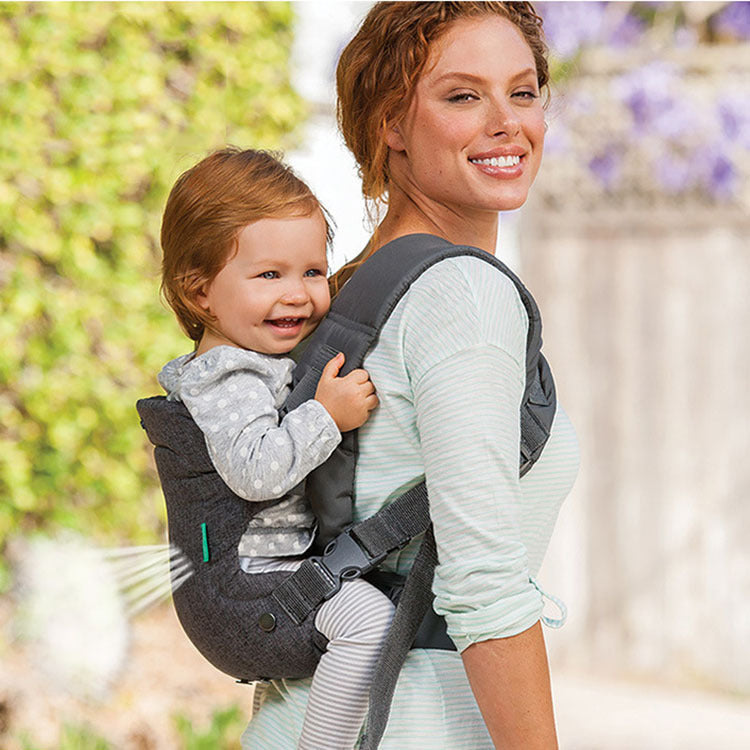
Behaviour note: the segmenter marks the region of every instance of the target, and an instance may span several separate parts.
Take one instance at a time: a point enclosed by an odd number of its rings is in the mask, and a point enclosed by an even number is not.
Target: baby
[[[345,357],[340,353],[325,366],[314,397],[279,419],[279,412],[290,390],[293,361],[285,355],[313,331],[330,307],[326,254],[330,231],[320,204],[309,189],[290,169],[266,152],[225,148],[207,157],[180,177],[170,193],[163,219],[161,237],[163,256],[162,290],[186,334],[195,342],[195,350],[166,364],[158,376],[170,399],[182,401],[204,434],[208,451],[217,472],[233,492],[251,502],[277,500],[256,512],[240,541],[238,564],[248,576],[298,568],[315,536],[315,519],[304,498],[304,478],[327,459],[345,432],[361,426],[378,403],[373,384],[362,368],[337,378]],[[393,614],[393,604],[378,590],[361,579],[344,583],[338,593],[319,607],[314,625],[329,641],[314,676],[299,747],[305,750],[354,747],[366,712],[370,679]]]

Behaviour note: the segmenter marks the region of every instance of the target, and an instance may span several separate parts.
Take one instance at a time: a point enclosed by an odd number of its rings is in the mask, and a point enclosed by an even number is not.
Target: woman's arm
[[[494,745],[503,750],[554,750],[557,746],[546,652],[540,624],[541,596],[530,581],[524,545],[519,533],[518,450],[513,426],[518,420],[518,404],[513,415],[507,414],[503,394],[516,391],[512,374],[516,364],[499,350],[483,351],[481,347],[457,353],[434,367],[417,388],[418,415],[427,482],[438,547],[439,562],[435,578],[436,608],[447,617],[448,631],[460,649],[469,681]],[[440,383],[460,383],[459,389],[440,388]],[[465,454],[455,446],[466,446]]]
[[[505,750],[554,750],[558,747],[555,728],[547,658],[541,626],[538,622],[529,629],[517,635],[501,639],[492,639],[475,643],[462,652],[463,662],[474,694],[495,747]]]
[[[556,742],[546,654],[539,624],[542,600],[530,579],[526,549],[521,533],[523,502],[519,480],[520,405],[525,383],[526,316],[514,286],[497,271],[477,259],[463,259],[413,290],[404,343],[405,357],[412,381],[417,421],[439,557],[434,584],[436,609],[447,618],[448,631],[463,655],[466,672],[492,738],[498,748],[556,748]]]

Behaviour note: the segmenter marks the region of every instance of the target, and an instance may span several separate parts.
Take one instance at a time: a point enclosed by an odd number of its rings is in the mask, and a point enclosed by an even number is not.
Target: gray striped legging
[[[377,660],[394,613],[394,605],[380,590],[360,579],[343,583],[340,591],[320,606],[315,619],[315,626],[329,641],[326,652],[322,656],[313,677],[298,750],[352,750],[355,746],[367,712],[370,685]],[[301,563],[301,559],[266,558],[260,559],[243,558],[243,567],[249,574],[282,570],[296,570]]]

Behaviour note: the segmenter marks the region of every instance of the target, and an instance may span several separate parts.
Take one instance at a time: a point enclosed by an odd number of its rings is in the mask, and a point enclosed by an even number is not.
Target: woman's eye
[[[525,90],[513,93],[512,97],[530,101],[537,99],[539,96],[535,91]]]
[[[475,94],[464,92],[454,94],[448,97],[448,101],[452,103],[457,103],[470,101],[475,100],[478,98]]]
[[[258,275],[258,278],[269,279],[275,279],[279,277],[279,276],[278,272],[274,271],[267,271]]]

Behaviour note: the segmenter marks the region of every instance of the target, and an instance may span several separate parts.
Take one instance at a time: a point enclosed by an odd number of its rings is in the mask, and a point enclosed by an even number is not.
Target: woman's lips
[[[523,171],[523,156],[516,154],[502,155],[469,158],[469,162],[479,169],[483,173],[489,176],[506,179],[513,179],[521,175]]]

